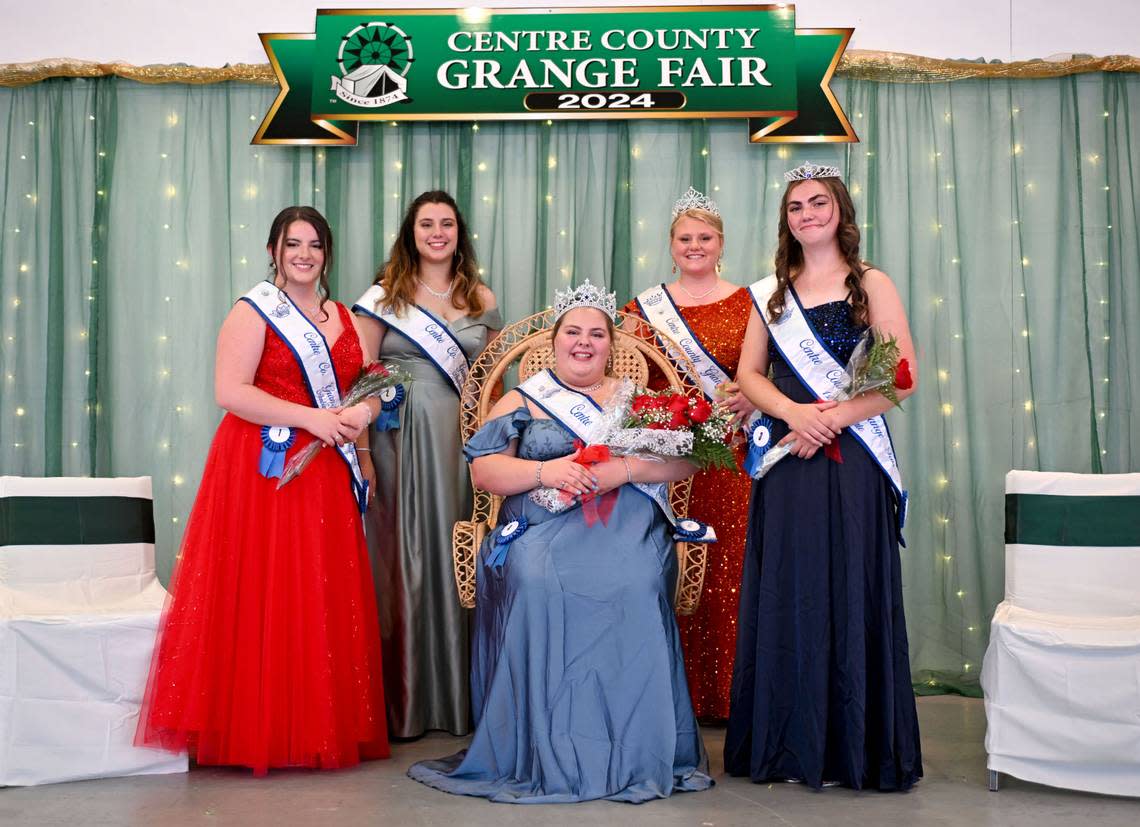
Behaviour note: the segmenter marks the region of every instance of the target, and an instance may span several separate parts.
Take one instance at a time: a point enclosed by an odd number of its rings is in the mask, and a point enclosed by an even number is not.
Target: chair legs
[[[988,770],[988,791],[995,792],[999,791],[999,772],[995,770]]]

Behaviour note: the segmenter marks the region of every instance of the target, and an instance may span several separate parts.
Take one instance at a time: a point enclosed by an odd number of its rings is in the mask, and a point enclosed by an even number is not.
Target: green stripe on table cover
[[[155,531],[151,499],[126,497],[79,497],[13,496],[0,499],[0,545],[81,545],[88,544],[155,543]]]
[[[1012,544],[1105,547],[1118,546],[1140,546],[1140,496],[1081,496],[1026,494],[1006,494],[1005,543]]]

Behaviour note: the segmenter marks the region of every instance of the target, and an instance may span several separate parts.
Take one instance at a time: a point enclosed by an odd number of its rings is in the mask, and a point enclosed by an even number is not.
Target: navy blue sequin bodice
[[[840,363],[845,366],[867,327],[856,323],[852,315],[851,306],[846,300],[837,300],[805,309],[805,314],[827,347]],[[770,335],[768,343],[768,354],[770,363],[779,368],[785,368],[785,364]],[[787,301],[795,300],[789,295]]]

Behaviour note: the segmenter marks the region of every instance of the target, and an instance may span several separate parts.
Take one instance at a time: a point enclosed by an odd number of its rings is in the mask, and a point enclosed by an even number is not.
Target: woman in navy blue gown
[[[903,306],[891,279],[859,259],[859,237],[853,205],[837,169],[806,164],[785,175],[789,183],[781,203],[776,273],[750,287],[754,301],[738,371],[739,387],[754,404],[772,418],[771,440],[795,448],[753,486],[739,613],[738,642],[725,747],[725,771],[757,781],[801,781],[816,789],[833,783],[857,789],[907,790],[923,775],[902,599],[899,546],[905,501],[890,438],[881,416],[892,404],[876,391],[843,402],[826,402],[828,372],[845,365],[860,337],[869,326],[898,339],[901,355],[914,365],[914,350]],[[827,456],[829,444],[838,446],[842,463]]]
[[[409,776],[444,791],[513,803],[572,802],[600,798],[638,803],[712,785],[686,682],[672,601],[677,569],[670,525],[653,495],[660,484],[692,474],[693,467],[680,459],[663,462],[617,457],[587,468],[572,461],[576,428],[565,416],[592,418],[623,383],[607,373],[616,300],[586,283],[555,303],[560,316],[553,333],[556,364],[504,395],[465,449],[479,487],[504,496],[497,527],[480,550],[471,679],[476,729],[469,749],[448,758],[415,764]],[[587,519],[578,504],[556,514],[530,500],[528,493],[539,486],[572,494],[618,492],[608,524]]]

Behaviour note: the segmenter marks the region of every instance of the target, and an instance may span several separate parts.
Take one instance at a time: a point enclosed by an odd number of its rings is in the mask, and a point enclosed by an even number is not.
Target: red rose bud
[[[680,429],[687,425],[688,420],[684,412],[674,412],[668,424],[668,429],[675,430]]]
[[[690,417],[693,422],[699,424],[706,422],[711,415],[712,411],[712,407],[707,401],[702,399],[697,401],[690,412]]]
[[[911,374],[907,358],[901,358],[896,368],[894,380],[895,387],[901,390],[909,390],[913,385],[913,378]]]
[[[366,373],[371,376],[375,376],[386,377],[390,375],[389,372],[382,363],[376,362],[369,365],[364,369]]]
[[[686,411],[688,407],[688,400],[686,396],[674,395],[669,400],[667,407],[669,411],[675,414],[682,413]]]

